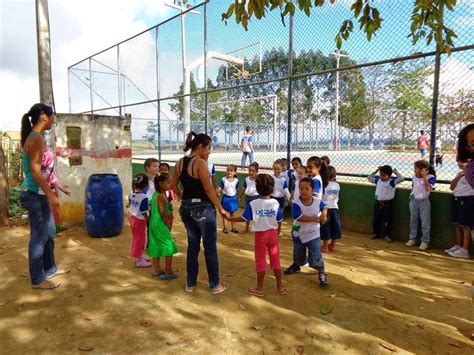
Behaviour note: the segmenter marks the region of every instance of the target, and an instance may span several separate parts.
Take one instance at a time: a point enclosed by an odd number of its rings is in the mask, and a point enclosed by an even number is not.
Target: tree
[[[428,46],[434,40],[442,51],[450,52],[454,45],[453,39],[457,37],[453,30],[445,26],[444,17],[446,8],[452,12],[456,6],[457,0],[414,0],[409,35],[415,45],[420,39],[425,39]],[[280,11],[281,18],[284,25],[285,17],[289,15],[293,16],[297,10],[302,11],[309,17],[313,8],[320,7],[326,3],[335,4],[337,0],[238,0],[228,0],[230,4],[226,12],[222,14],[223,22],[234,16],[236,22],[242,25],[247,31],[249,22],[253,17],[259,20],[265,17],[268,12],[275,11]],[[335,37],[336,45],[340,49],[343,41],[348,40],[354,29],[354,22],[358,22],[359,29],[366,33],[367,38],[370,42],[372,37],[381,27],[383,20],[377,8],[371,5],[373,0],[352,0],[351,10],[354,18],[345,19]]]
[[[455,139],[462,128],[466,125],[471,122],[474,114],[474,90],[469,90],[461,89],[454,93],[442,93],[440,96],[440,100],[438,118],[438,123],[446,128],[451,138]]]

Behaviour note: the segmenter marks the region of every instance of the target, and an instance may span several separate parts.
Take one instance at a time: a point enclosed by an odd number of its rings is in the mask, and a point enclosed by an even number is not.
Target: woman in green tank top
[[[59,286],[59,283],[48,280],[56,275],[67,272],[63,270],[58,270],[54,260],[54,237],[56,233],[52,210],[58,210],[60,206],[59,200],[42,173],[43,156],[47,146],[43,137],[44,132],[51,129],[55,121],[55,116],[51,107],[39,103],[32,106],[29,112],[22,117],[21,141],[23,152],[23,163],[25,176],[20,197],[21,205],[28,210],[30,229],[30,236],[28,258],[30,275],[33,288],[42,290],[53,289]]]

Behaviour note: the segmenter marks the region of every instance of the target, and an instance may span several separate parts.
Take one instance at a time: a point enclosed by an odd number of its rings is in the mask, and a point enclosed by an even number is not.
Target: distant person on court
[[[252,164],[254,161],[254,147],[253,132],[252,130],[248,125],[245,129],[246,133],[242,139],[241,142],[242,157],[241,162],[241,168],[245,168],[247,159],[247,155],[249,158],[249,164]]]
[[[320,224],[326,223],[327,217],[327,208],[324,202],[320,199],[314,197],[314,181],[310,178],[305,178],[299,181],[300,196],[294,200],[292,204],[293,224],[292,228],[293,250],[293,264],[285,270],[285,274],[292,274],[300,271],[301,267],[308,262],[309,266],[318,271],[318,277],[320,286],[326,288],[329,284],[327,276],[325,272],[324,262],[320,247]]]
[[[459,162],[466,163],[466,165],[464,168],[464,175],[466,180],[473,189],[474,187],[474,123],[471,123],[463,128],[460,132],[458,136],[457,147],[457,159]]]
[[[196,286],[199,269],[199,254],[202,239],[204,247],[204,253],[209,280],[209,284],[212,294],[218,294],[227,290],[230,286],[225,282],[221,282],[219,276],[219,266],[217,248],[217,226],[216,209],[222,217],[226,214],[212,185],[207,163],[212,146],[211,137],[203,133],[199,134],[191,132],[187,135],[184,152],[190,151],[189,155],[178,160],[173,171],[172,187],[177,197],[181,198],[180,215],[187,232],[188,242],[186,263],[187,267],[186,292],[193,292]]]
[[[322,224],[320,229],[321,235],[321,239],[323,242],[323,246],[321,247],[321,251],[326,252],[331,252],[335,251],[336,241],[342,238],[342,231],[338,206],[338,203],[340,191],[340,186],[336,180],[336,170],[334,166],[329,165],[327,169],[328,171],[328,182],[324,189],[325,192],[322,199],[327,208],[327,218],[326,223]]]
[[[451,221],[454,225],[455,231],[455,244],[452,248],[445,250],[452,257],[468,259],[471,242],[471,231],[474,226],[474,189],[467,182],[464,175],[464,170],[466,163],[458,163],[460,170],[456,175],[455,179],[451,183],[450,188],[453,192],[453,195],[451,203]]]
[[[244,180],[242,187],[239,192],[240,199],[245,194],[245,207],[247,207],[251,201],[255,200],[259,197],[258,193],[256,189],[256,184],[255,180],[258,173],[258,169],[259,165],[255,162],[250,164],[248,170],[248,176]],[[250,221],[247,220],[245,230],[241,231],[242,234],[248,233],[249,229]]]
[[[373,233],[370,239],[377,239],[382,238],[387,242],[392,242],[391,232],[392,220],[393,201],[395,197],[396,189],[396,185],[404,181],[403,175],[389,165],[380,166],[379,168],[368,176],[368,181],[376,185],[375,192],[375,199],[373,219]],[[379,172],[379,177],[374,176]],[[395,173],[396,177],[392,177],[393,173]]]
[[[237,167],[234,165],[227,165],[226,176],[222,178],[219,187],[220,191],[222,194],[222,198],[221,202],[223,209],[227,212],[228,216],[233,217],[234,213],[238,210],[238,203],[240,199],[238,194],[239,186],[239,181],[236,176],[237,176]],[[223,233],[227,234],[229,232],[226,226],[226,218],[223,217]],[[235,223],[231,221],[231,233],[238,233],[238,231],[235,227]]]
[[[56,229],[53,212],[59,212],[61,202],[53,189],[57,188],[66,194],[71,195],[68,186],[61,184],[56,177],[53,152],[48,148],[44,138],[44,132],[51,129],[55,121],[55,115],[52,108],[46,104],[37,103],[31,107],[27,113],[23,115],[21,122],[21,133],[22,159],[24,171],[24,179],[21,187],[20,198],[20,205],[27,210],[30,228],[30,237],[28,251],[29,272],[33,289],[48,290],[57,288],[59,283],[49,280],[55,276],[69,272],[69,270],[57,268],[54,255],[54,238],[56,234]]]
[[[177,274],[172,271],[172,256],[178,252],[178,248],[171,234],[173,219],[173,214],[166,193],[171,188],[169,174],[163,173],[155,177],[155,186],[156,190],[152,197],[151,204],[151,214],[149,226],[149,237],[147,253],[152,258],[153,268],[153,272],[152,276],[157,277],[163,280],[171,280],[177,278]],[[165,257],[165,267],[162,271],[160,264],[160,258]]]
[[[280,295],[284,295],[288,292],[282,283],[282,276],[279,249],[279,243],[278,228],[283,218],[282,211],[277,201],[270,196],[273,190],[274,180],[269,174],[258,174],[255,181],[259,198],[250,202],[243,213],[241,217],[237,217],[227,218],[231,221],[238,222],[254,221],[252,229],[255,233],[254,250],[255,260],[255,264],[257,275],[257,287],[252,287],[247,289],[247,293],[259,297],[265,296],[264,287],[264,280],[267,267],[266,258],[266,253],[268,249],[270,265],[274,272],[276,283],[276,290]]]
[[[129,221],[132,232],[132,237],[130,253],[131,257],[135,259],[135,267],[140,268],[147,268],[151,266],[151,263],[144,257],[144,253],[147,243],[147,226],[149,218],[149,203],[146,191],[149,185],[147,174],[139,173],[133,177],[132,186],[132,191],[129,196],[128,200],[129,212]]]
[[[421,243],[419,247],[420,250],[426,250],[429,248],[430,238],[431,214],[431,206],[429,198],[431,191],[434,189],[436,181],[436,174],[434,168],[425,160],[419,160],[414,163],[414,174],[412,178],[412,190],[409,197],[410,221],[410,230],[409,239],[406,245],[409,246],[413,246],[416,244],[418,229],[418,223],[421,222],[421,231],[422,229]]]
[[[430,140],[428,135],[424,133],[426,132],[422,129],[421,131],[420,129],[420,135],[417,139],[417,148],[419,151],[421,155],[422,160],[423,159],[427,153],[428,147],[429,149]]]

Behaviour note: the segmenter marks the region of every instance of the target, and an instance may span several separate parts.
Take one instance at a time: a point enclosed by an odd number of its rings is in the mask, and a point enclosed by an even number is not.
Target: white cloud
[[[65,112],[69,111],[67,77],[67,66],[127,38],[172,15],[175,11],[165,6],[165,3],[173,0],[71,0],[66,1],[56,0],[49,0],[53,82],[56,105],[58,112]],[[28,110],[30,106],[39,100],[37,77],[36,26],[34,0],[0,0],[0,80],[2,84],[0,94],[3,108],[0,129],[7,130],[19,130],[21,115]]]

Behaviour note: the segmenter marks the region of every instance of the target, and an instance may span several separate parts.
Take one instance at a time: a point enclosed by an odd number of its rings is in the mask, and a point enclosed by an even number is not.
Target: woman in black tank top
[[[207,166],[207,161],[211,147],[211,139],[208,135],[191,132],[187,137],[184,152],[190,150],[190,154],[178,161],[173,172],[172,187],[176,195],[181,198],[180,215],[187,231],[188,240],[187,257],[187,269],[186,292],[193,292],[196,285],[199,268],[198,258],[202,238],[210,287],[213,294],[218,294],[228,289],[229,285],[225,282],[220,282],[217,249],[217,227],[216,210],[225,217],[225,212],[213,187]]]

